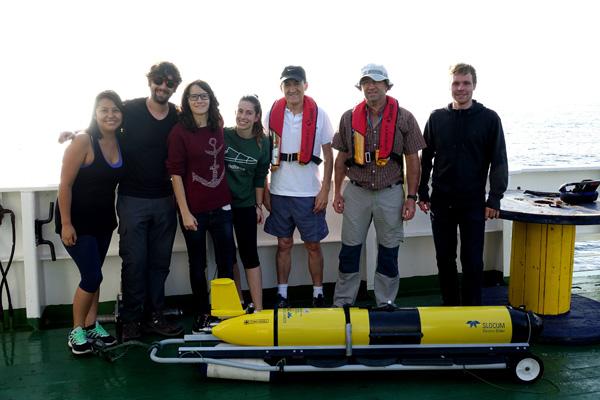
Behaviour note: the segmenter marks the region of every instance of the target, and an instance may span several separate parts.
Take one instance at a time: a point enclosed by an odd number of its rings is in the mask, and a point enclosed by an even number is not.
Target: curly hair
[[[166,77],[171,76],[175,82],[177,87],[182,81],[181,76],[179,71],[177,67],[173,63],[164,61],[155,64],[151,67],[149,72],[146,75],[149,81],[156,77]]]

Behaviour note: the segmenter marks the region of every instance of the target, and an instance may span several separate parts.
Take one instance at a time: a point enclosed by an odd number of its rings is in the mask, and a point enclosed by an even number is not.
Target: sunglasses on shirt
[[[167,87],[171,89],[175,87],[176,84],[174,80],[163,77],[154,77],[152,81],[155,84],[158,86],[163,85],[161,84],[165,83]]]

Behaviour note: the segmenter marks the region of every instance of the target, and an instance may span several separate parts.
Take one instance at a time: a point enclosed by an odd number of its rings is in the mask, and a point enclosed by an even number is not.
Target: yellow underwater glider
[[[281,373],[289,372],[431,370],[484,369],[508,369],[521,382],[532,382],[540,378],[543,372],[543,365],[540,359],[530,353],[529,342],[542,331],[542,320],[535,314],[506,306],[383,308],[370,309],[353,307],[335,308],[287,308],[248,313],[242,309],[234,283],[231,279],[216,279],[211,282],[212,314],[218,321],[205,329],[205,333],[186,336],[182,339],[167,339],[157,343],[151,351],[151,360],[162,363],[197,363],[203,365],[202,372],[209,377],[266,381]],[[163,347],[179,344],[178,357],[163,357],[159,355]]]

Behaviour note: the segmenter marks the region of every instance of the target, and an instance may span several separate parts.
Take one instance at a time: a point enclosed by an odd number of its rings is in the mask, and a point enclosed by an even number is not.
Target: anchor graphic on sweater
[[[212,172],[212,179],[209,181],[200,176],[196,174],[192,171],[192,182],[198,182],[207,187],[214,188],[218,186],[223,179],[226,171],[222,170],[219,177],[219,169],[220,167],[217,163],[217,154],[222,150],[223,146],[216,148],[217,138],[209,138],[209,144],[213,149],[204,151],[209,155],[213,156],[213,164],[209,168]]]

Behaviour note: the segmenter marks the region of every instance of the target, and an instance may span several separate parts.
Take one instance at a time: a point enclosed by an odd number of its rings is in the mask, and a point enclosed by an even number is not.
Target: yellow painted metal
[[[279,310],[279,345],[345,345],[345,318],[343,309],[337,308],[296,308]],[[369,334],[370,330],[368,312],[364,309],[353,308],[349,310],[352,327],[352,344],[361,345],[369,344]]]
[[[515,221],[513,227],[509,297],[510,304],[514,306],[525,306],[527,309],[543,315],[558,315],[569,311],[570,305],[575,233],[575,226],[567,225],[526,223]]]
[[[483,306],[479,307],[418,307],[421,321],[421,329],[423,336],[421,340],[421,344],[458,344],[491,343],[510,343],[512,339],[512,323],[509,311],[506,307],[490,306]]]
[[[259,346],[268,345],[272,346],[274,341],[274,331],[273,327],[274,319],[274,315],[273,310],[263,310],[263,311],[251,314],[247,314],[240,316],[224,320],[212,328],[212,334],[225,342],[238,345]]]
[[[277,310],[278,316],[278,345],[282,346],[293,345],[345,345],[345,321],[344,310],[340,308],[291,308]],[[212,329],[212,334],[225,342],[238,345],[259,346],[274,346],[274,310],[264,310],[257,313],[249,314],[225,320]],[[368,310],[352,308],[350,312],[352,327],[352,344],[357,345],[369,344],[369,325]]]
[[[234,281],[228,278],[219,278],[211,281],[211,314],[216,317],[223,318],[228,318],[244,314]]]

